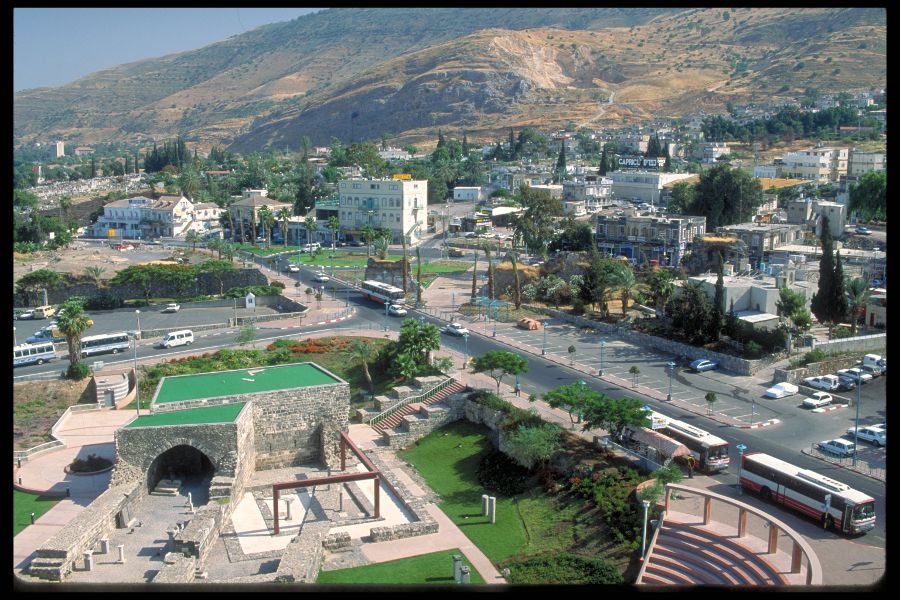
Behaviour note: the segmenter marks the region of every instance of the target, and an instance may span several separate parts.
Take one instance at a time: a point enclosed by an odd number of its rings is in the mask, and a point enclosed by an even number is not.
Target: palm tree
[[[279,209],[277,217],[281,222],[283,241],[283,245],[286,249],[287,244],[288,221],[291,216],[291,210],[286,207]]]
[[[486,258],[488,264],[487,271],[487,276],[488,298],[492,301],[494,298],[494,283],[493,278],[494,274],[494,270],[491,251],[491,246],[485,241],[481,246]]]
[[[202,241],[200,236],[195,230],[191,229],[185,236],[185,241],[192,245],[192,251],[196,251],[196,245]]]
[[[478,254],[477,249],[473,254],[474,259],[471,295],[471,301],[474,303],[477,297],[477,268]]]
[[[98,287],[102,287],[102,283],[101,276],[105,272],[105,268],[101,266],[96,266],[92,265],[92,266],[85,267],[84,271],[86,275],[90,277]]]
[[[182,194],[189,200],[193,201],[194,193],[199,189],[200,185],[199,177],[195,171],[189,169],[184,171],[178,179],[178,185]]]
[[[405,294],[406,293],[408,284],[407,280],[408,264],[408,239],[406,234],[401,233],[402,250],[403,254],[402,261],[402,288]]]
[[[257,215],[257,211],[251,207],[250,214],[251,238],[251,245],[256,246],[256,239],[257,235],[256,231]]]
[[[376,238],[376,232],[374,228],[370,225],[366,225],[362,230],[362,237],[366,244],[367,250],[367,259],[370,255],[370,248],[373,242]]]
[[[366,341],[358,339],[354,339],[351,344],[350,351],[351,357],[361,365],[363,370],[363,374],[366,380],[370,394],[374,394],[374,384],[368,367],[368,363],[373,361],[378,357],[378,352],[372,344]]]
[[[647,288],[646,284],[640,283],[636,280],[633,271],[629,268],[623,266],[617,273],[614,279],[614,286],[618,289],[622,305],[622,314],[625,315],[627,310],[628,302],[636,292],[644,292]]]
[[[217,237],[213,237],[206,241],[205,246],[208,250],[217,252],[217,257],[221,260],[222,254],[222,248],[223,240]]]
[[[521,293],[519,272],[517,267],[518,253],[513,250],[509,250],[507,254],[512,266],[514,278],[514,294],[513,298],[515,310],[519,310],[521,306]]]
[[[65,195],[59,198],[60,215],[64,222],[68,220],[68,212],[72,205],[72,201],[71,196]]]
[[[330,216],[327,221],[327,228],[331,231],[332,253],[334,253],[335,249],[336,235],[339,228],[340,224],[338,217],[334,216]]]
[[[422,264],[420,248],[419,246],[416,247],[417,267],[417,294],[416,305],[421,307],[422,303],[422,294],[423,288],[421,271],[422,273]]]
[[[270,208],[266,205],[262,205],[258,210],[257,216],[263,229],[266,247],[269,247],[270,233],[271,226],[274,222],[274,217]]]
[[[83,308],[83,302],[79,299],[71,298],[62,305],[57,318],[57,326],[66,338],[70,363],[70,369],[81,361],[81,334],[90,327],[89,319]]]
[[[851,325],[851,336],[855,336],[857,331],[858,320],[865,308],[871,296],[866,280],[860,278],[848,279],[845,282],[845,288],[848,298],[848,313]]]
[[[304,221],[304,225],[307,231],[307,242],[311,244],[315,241],[314,237],[317,229],[317,222],[314,216],[307,216]]]

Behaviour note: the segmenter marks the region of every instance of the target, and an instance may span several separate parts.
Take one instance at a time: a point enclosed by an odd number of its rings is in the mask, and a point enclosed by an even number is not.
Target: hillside
[[[741,103],[789,99],[810,87],[826,92],[886,86],[886,17],[882,9],[637,9],[579,8],[575,9],[332,9],[260,28],[201,49],[123,65],[95,73],[63,87],[27,90],[14,95],[14,136],[16,143],[60,138],[84,144],[108,140],[136,141],[180,135],[192,143],[229,143],[236,152],[257,150],[271,144],[296,148],[302,134],[323,145],[333,136],[348,142],[390,134],[399,142],[432,139],[438,129],[465,129],[471,139],[491,140],[513,125],[620,124],[659,115],[678,116],[699,110],[721,111],[727,101]]]

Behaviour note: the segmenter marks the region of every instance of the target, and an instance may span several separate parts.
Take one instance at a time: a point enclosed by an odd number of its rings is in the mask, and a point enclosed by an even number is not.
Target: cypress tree
[[[712,333],[714,339],[718,339],[722,329],[724,320],[724,288],[723,275],[724,271],[723,260],[721,253],[717,251],[717,279],[715,287],[714,304],[712,314]]]
[[[606,175],[607,169],[608,155],[606,145],[604,144],[601,154],[599,168],[599,175]]]
[[[511,127],[509,131],[508,147],[507,156],[507,160],[515,160],[515,147],[516,149],[514,133]]]
[[[470,149],[469,150],[469,145],[468,143],[466,134],[464,132],[462,143],[462,152],[464,157],[468,157]]]
[[[810,307],[811,311],[819,322],[833,324],[834,320],[832,309],[832,303],[835,297],[834,290],[835,283],[834,279],[835,271],[833,247],[833,240],[830,230],[828,217],[823,215],[821,223],[822,231],[820,240],[822,245],[822,257],[819,264],[819,275],[818,290],[812,297]]]
[[[671,172],[671,157],[667,154],[666,159],[664,165],[664,172],[669,173],[667,172]]]
[[[560,183],[563,179],[566,173],[566,169],[565,148],[564,142],[561,143],[559,156],[556,165],[554,175],[554,183]]]
[[[849,309],[847,297],[844,284],[845,283],[840,252],[836,252],[833,280],[831,292],[831,299],[832,317],[835,323],[843,322],[847,315]]]

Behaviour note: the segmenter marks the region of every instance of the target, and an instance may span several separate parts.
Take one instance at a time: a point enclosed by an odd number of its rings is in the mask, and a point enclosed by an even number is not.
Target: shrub
[[[117,295],[107,291],[101,291],[88,298],[85,304],[85,309],[92,310],[108,310],[120,308],[124,305],[122,298]]]
[[[84,459],[76,458],[69,466],[70,472],[85,473],[96,472],[112,466],[112,462],[108,459],[103,457],[99,457],[94,454],[90,454]]]
[[[544,422],[539,416],[517,407],[493,394],[484,390],[480,390],[468,396],[470,400],[491,409],[501,411],[505,413],[506,417],[500,425],[502,431],[511,431],[515,429],[520,425],[524,425],[530,427],[541,426]]]
[[[479,483],[487,490],[495,493],[501,496],[512,497],[524,492],[527,488],[529,470],[519,465],[502,452],[494,451],[483,457],[479,466],[477,474]]]
[[[90,368],[86,364],[79,362],[69,366],[66,372],[66,377],[73,380],[81,380],[87,377],[91,374]]]
[[[602,559],[586,557],[569,553],[554,553],[517,560],[513,559],[504,563],[510,570],[510,584],[621,584],[625,581],[615,566]]]
[[[762,352],[762,346],[755,341],[751,340],[746,343],[745,348],[746,353],[752,357],[758,357]]]
[[[803,360],[804,364],[820,362],[826,359],[826,353],[822,350],[817,348],[810,351],[805,354]]]

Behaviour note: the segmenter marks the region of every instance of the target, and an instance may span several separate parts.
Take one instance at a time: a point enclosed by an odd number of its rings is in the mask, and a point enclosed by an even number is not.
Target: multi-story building
[[[778,177],[778,166],[774,165],[755,165],[753,171],[753,178],[763,178],[774,179]]]
[[[56,141],[54,149],[54,158],[59,158],[65,156],[65,145],[63,141]]]
[[[550,193],[551,197],[558,199],[562,199],[563,195],[563,185],[559,184],[537,184],[529,186],[532,189],[537,190],[541,190],[546,191]]]
[[[785,153],[782,158],[783,166],[781,170],[781,176],[787,178],[804,179],[822,183],[835,182],[839,180],[840,176],[847,174],[849,152],[848,148],[838,147],[821,147],[808,150]]]
[[[163,236],[167,237],[178,236],[184,233],[192,221],[193,204],[182,196],[161,196],[158,200],[140,196],[111,202],[104,206],[104,212],[93,226],[94,235],[101,237],[119,237],[131,239],[143,239]]]
[[[277,219],[277,215],[284,207],[293,213],[293,204],[285,203],[267,197],[258,192],[265,192],[265,190],[243,190],[244,197],[232,203],[229,208],[236,230],[232,235],[239,234],[240,230],[240,223],[243,222],[244,242],[250,241],[252,233],[251,219],[256,225],[258,237],[264,235],[264,230],[260,224],[259,211],[265,205]]]
[[[74,151],[74,156],[79,156],[90,155],[94,153],[95,149],[90,147],[76,147]]]
[[[341,229],[354,235],[359,235],[363,228],[369,225],[376,228],[386,228],[392,230],[394,243],[400,243],[403,235],[409,236],[409,243],[415,246],[426,232],[426,222],[428,195],[427,180],[379,179],[349,179],[340,181],[338,186],[339,204],[339,217]]]
[[[478,186],[470,187],[458,186],[453,189],[453,198],[454,202],[478,202],[485,199],[485,195],[482,187]]]
[[[583,179],[563,182],[563,201],[583,202],[587,211],[591,213],[600,211],[611,196],[613,181],[607,177],[587,175]]]
[[[745,223],[719,227],[716,229],[716,233],[736,237],[745,243],[751,264],[755,264],[764,259],[765,253],[785,245],[792,244],[804,237],[805,224],[769,224],[759,222],[755,223]]]
[[[614,197],[618,199],[629,199],[647,203],[659,207],[663,188],[668,183],[693,177],[691,173],[673,173],[642,171],[627,171],[621,170],[612,172],[607,175],[612,181],[612,192]]]
[[[814,211],[817,217],[815,227],[817,237],[821,237],[821,217],[826,216],[829,221],[829,227],[831,234],[834,238],[839,238],[843,237],[846,223],[846,206],[840,203],[824,201],[816,201],[814,204]]]
[[[727,144],[723,142],[704,142],[698,145],[698,150],[700,162],[704,164],[717,164],[719,158],[728,154],[730,150]]]
[[[598,214],[596,224],[596,240],[598,248],[601,253],[617,256],[625,256],[637,264],[647,260],[655,260],[661,265],[676,266],[693,240],[705,234],[706,228],[706,217],[698,216],[677,216],[663,217],[639,216],[633,208],[626,215],[615,217]]]
[[[857,177],[869,171],[884,171],[886,167],[885,153],[872,153],[860,152],[854,149],[850,153],[849,157],[848,176],[853,177]]]

